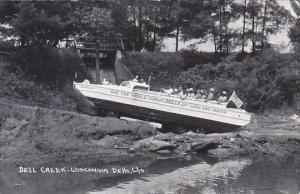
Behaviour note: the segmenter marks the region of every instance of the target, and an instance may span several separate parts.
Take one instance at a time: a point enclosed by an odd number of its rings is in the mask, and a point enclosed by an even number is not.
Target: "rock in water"
[[[176,146],[164,141],[158,140],[151,137],[152,138],[143,139],[139,141],[136,142],[133,146],[134,149],[145,150],[151,151],[164,150],[171,150],[175,149]]]
[[[173,152],[170,150],[157,150],[157,153],[162,154],[171,154]]]
[[[220,157],[218,158],[223,157],[228,157],[234,155],[234,153],[229,150],[231,149],[225,148],[218,148],[216,149],[208,150],[208,154],[213,157]]]

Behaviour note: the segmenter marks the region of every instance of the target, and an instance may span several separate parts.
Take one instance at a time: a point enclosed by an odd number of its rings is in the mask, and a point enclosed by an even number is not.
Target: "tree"
[[[41,45],[56,46],[60,40],[68,36],[71,30],[69,28],[71,27],[69,21],[68,15],[70,11],[71,7],[69,2],[22,2],[20,5],[20,9],[18,14],[16,18],[12,20],[12,25],[16,33],[20,38],[21,45],[24,46],[37,45]]]
[[[179,29],[182,34],[182,39],[186,41],[195,38],[205,40],[208,38],[208,34],[212,33],[214,24],[214,18],[211,16],[215,7],[215,1],[210,1],[206,0],[202,1],[194,0],[179,0],[176,11],[174,15],[178,18],[174,21],[177,21],[177,34],[176,39],[178,40]]]
[[[151,51],[155,50],[155,47],[159,44],[160,38],[167,36],[171,32],[173,28],[170,11],[172,7],[173,1],[171,0],[152,1],[144,0],[116,0],[111,3],[112,11],[113,18],[121,24],[118,28],[118,32],[124,36],[122,37],[126,37],[125,42],[126,42],[125,47],[129,50],[134,50],[139,51],[143,48],[146,48]],[[120,17],[121,14],[124,17]]]
[[[113,25],[113,21],[111,13],[112,13],[110,9],[106,6],[105,6],[101,3],[90,1],[92,2],[79,2],[76,6],[74,11],[72,12],[71,21],[72,24],[76,30],[72,33],[77,34],[88,34],[89,36],[98,37],[108,37],[115,34],[114,32]]]
[[[252,46],[252,52],[256,52],[258,50],[262,50],[269,46],[268,39],[270,35],[275,34],[281,31],[285,27],[289,24],[292,18],[290,12],[282,6],[280,6],[276,0],[263,0],[259,1],[255,0],[244,0],[243,5],[241,1],[241,3],[237,3],[236,9],[239,13],[240,17],[243,21],[243,26],[240,31],[240,35],[241,39],[240,40],[242,48],[242,52],[244,52],[245,46],[250,39]]]
[[[215,29],[216,28],[220,29],[214,34],[216,40],[217,38],[217,46],[216,46],[219,50],[220,54],[221,53],[229,54],[231,51],[231,49],[235,47],[234,40],[236,37],[237,33],[235,29],[229,26],[230,23],[235,23],[239,17],[239,13],[237,9],[237,5],[236,1],[232,0],[219,0],[218,2],[218,6],[215,17],[217,18],[215,25]]]
[[[0,2],[0,36],[2,40],[6,40],[7,37],[10,37],[14,35],[14,32],[11,26],[11,22],[15,17],[16,19],[19,9],[18,7],[19,3],[20,2],[10,1],[4,1]]]
[[[0,23],[3,24],[7,24],[11,22],[11,20],[15,18],[16,17],[19,10],[18,6],[19,4],[18,2],[12,1],[1,1],[0,4]]]
[[[243,22],[242,37],[242,53],[244,52],[245,44],[245,37],[246,23],[246,10],[247,10],[246,8],[247,4],[247,0],[244,0],[243,11]]]
[[[267,43],[267,40],[270,35],[275,34],[279,32],[284,29],[287,25],[291,23],[292,19],[292,16],[290,12],[282,6],[280,6],[276,0],[265,0],[263,16],[262,20],[261,37],[261,46],[262,48],[266,47]]]
[[[184,40],[199,38],[204,41],[212,37],[214,44],[215,48],[215,52],[223,53],[227,54],[231,52],[231,49],[236,46],[234,40],[237,36],[237,30],[232,27],[230,27],[229,23],[234,23],[239,17],[239,12],[237,11],[238,5],[234,0],[213,0],[209,1],[185,0],[181,0],[179,6],[181,10],[181,14],[184,22],[181,30],[183,35]]]
[[[300,15],[300,0],[290,0],[291,5],[294,11],[299,18]]]
[[[300,0],[291,0],[291,4],[294,11],[297,15],[297,18],[294,24],[290,29],[289,36],[293,44],[294,48],[297,52],[300,52]]]

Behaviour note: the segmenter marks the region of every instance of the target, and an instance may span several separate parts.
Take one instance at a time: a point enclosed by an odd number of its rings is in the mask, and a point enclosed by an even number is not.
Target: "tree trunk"
[[[155,51],[156,43],[157,37],[156,39],[156,34],[157,33],[153,32],[153,36],[152,49],[151,47],[152,51]]]
[[[246,12],[247,0],[244,1],[244,6],[243,21],[243,25],[242,40],[242,53],[244,53],[245,41],[245,31],[246,17]]]
[[[142,28],[142,24],[139,24],[139,28],[138,39],[138,45],[137,43],[138,48],[135,48],[139,51],[141,51],[141,49],[142,49],[144,45],[143,44],[143,39]]]
[[[135,48],[139,51],[141,51],[144,46],[143,35],[143,30],[142,19],[143,15],[142,17],[143,12],[142,14],[143,11],[141,6],[139,6],[138,17],[138,30],[139,28],[137,46],[139,48]]]
[[[219,52],[222,53],[223,51],[223,37],[222,22],[222,16],[223,18],[222,13],[223,15],[222,10],[221,0],[219,0],[220,7],[219,8],[219,24],[220,22],[219,27],[219,37],[220,35],[219,42]]]
[[[215,31],[213,34],[214,45],[215,53],[217,53],[217,49],[216,36]]]
[[[97,43],[96,54],[95,52],[96,56],[95,60],[96,72],[96,84],[100,84],[100,72],[99,57],[99,50],[98,46],[99,46]]]
[[[255,52],[255,17],[253,13],[252,16],[252,52]]]
[[[226,47],[226,54],[229,54],[229,44],[228,29],[228,21],[226,20],[227,21],[223,21],[224,25],[224,44]],[[226,13],[226,9],[227,1],[225,0],[224,3],[222,10],[223,8],[223,13]]]
[[[261,47],[263,48],[265,45],[264,36],[265,32],[266,20],[267,10],[268,4],[268,0],[266,0],[264,10],[263,23],[261,37]]]
[[[179,51],[178,50],[179,38],[179,33],[180,29],[178,24],[176,27],[176,45],[175,52]]]

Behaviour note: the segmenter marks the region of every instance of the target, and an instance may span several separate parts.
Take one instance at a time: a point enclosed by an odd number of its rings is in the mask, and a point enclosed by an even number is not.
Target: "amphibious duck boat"
[[[73,87],[89,100],[98,108],[102,110],[112,111],[120,115],[151,121],[158,122],[164,124],[176,124],[184,126],[189,126],[201,129],[209,129],[225,131],[242,127],[248,124],[251,118],[251,114],[240,108],[227,108],[228,103],[219,103],[216,101],[207,101],[188,97],[184,99],[182,99],[177,95],[161,93],[163,92],[150,91],[149,86],[145,83],[140,83],[136,81],[127,81],[119,85],[90,84],[88,80],[83,81],[85,82],[79,83],[73,82]]]

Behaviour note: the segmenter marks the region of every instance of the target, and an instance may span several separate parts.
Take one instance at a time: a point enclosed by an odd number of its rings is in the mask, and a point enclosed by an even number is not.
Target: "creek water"
[[[186,158],[173,160],[163,158],[153,163],[140,162],[135,166],[116,164],[106,165],[97,163],[97,161],[81,161],[75,164],[65,163],[61,163],[54,166],[58,168],[57,173],[54,168],[47,170],[47,165],[40,167],[33,167],[26,173],[22,172],[25,168],[21,169],[20,167],[0,169],[0,194],[12,194],[16,193],[25,194],[124,194],[141,194],[145,193],[158,194],[192,194],[196,193],[203,194],[227,193],[234,194],[300,194],[300,155],[295,155],[282,158],[265,157],[255,158],[235,158],[220,160],[213,159],[202,156],[186,156]],[[86,167],[98,168],[98,172],[86,172]],[[80,172],[79,167],[82,167]]]

